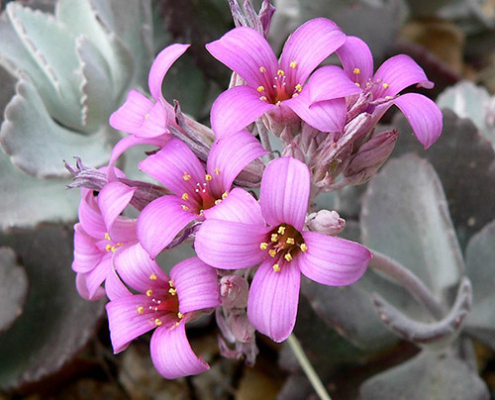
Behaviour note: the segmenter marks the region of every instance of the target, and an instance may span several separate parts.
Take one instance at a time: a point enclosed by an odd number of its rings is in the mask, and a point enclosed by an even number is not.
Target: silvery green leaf
[[[474,305],[466,323],[466,331],[471,334],[479,340],[489,345],[495,349],[495,293],[494,289],[495,285],[495,221],[493,221],[480,232],[471,238],[466,251],[466,272],[472,281],[474,292]]]
[[[53,99],[47,99],[46,105],[51,116],[65,126],[78,130],[85,131],[82,118],[82,108],[80,101],[82,94],[80,90],[83,83],[82,76],[73,73],[79,68],[73,31],[55,19],[52,15],[20,6],[18,3],[12,2],[7,5],[6,10],[12,24],[24,46],[28,49],[41,70],[53,83],[58,94],[57,103],[54,104]]]
[[[422,352],[417,356],[405,363],[377,375],[364,382],[360,389],[360,400],[396,400],[400,399],[415,400],[437,400],[441,399],[458,400],[489,400],[488,390],[485,384],[477,374],[461,359],[448,349],[444,352]]]
[[[17,94],[13,97],[6,109],[5,118],[0,131],[0,141],[4,150],[11,158],[12,163],[30,175],[41,178],[56,177],[68,177],[69,173],[65,168],[62,160],[69,160],[78,155],[89,165],[100,166],[107,162],[112,145],[111,138],[116,133],[106,129],[90,136],[85,136],[66,129],[55,123],[49,116],[41,98],[32,83],[24,76],[18,83],[16,89]]]
[[[436,101],[437,105],[441,108],[448,108],[455,112],[459,118],[469,118],[476,126],[481,134],[495,146],[495,101],[489,93],[484,87],[477,86],[470,81],[462,81],[454,86],[448,88],[439,95]]]
[[[26,271],[30,284],[29,293],[22,314],[10,328],[1,335],[0,343],[0,389],[11,389],[27,383],[32,383],[57,372],[62,366],[70,361],[84,346],[93,335],[102,315],[103,307],[102,302],[88,302],[80,297],[75,288],[75,273],[70,269],[73,256],[73,233],[71,228],[56,226],[44,226],[33,230],[9,232],[0,236],[0,245],[10,247],[15,251]]]
[[[363,243],[372,250],[376,250],[390,257],[409,269],[427,285],[434,295],[446,303],[448,290],[459,282],[463,269],[463,261],[453,226],[450,218],[446,199],[440,181],[431,165],[413,154],[409,154],[398,159],[390,161],[370,183],[365,197],[361,216]]]
[[[22,313],[24,304],[28,290],[28,281],[25,269],[17,264],[15,252],[11,248],[5,247],[0,247],[0,299],[2,299],[0,307],[0,335],[11,326],[14,322]]]

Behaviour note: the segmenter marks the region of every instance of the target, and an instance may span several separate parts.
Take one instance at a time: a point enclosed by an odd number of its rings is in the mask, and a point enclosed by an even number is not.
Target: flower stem
[[[326,390],[324,386],[310,362],[295,335],[291,334],[287,340],[299,363],[314,389],[317,394],[321,400],[332,400]]]
[[[372,250],[373,256],[369,264],[370,267],[382,272],[391,277],[398,283],[412,294],[416,300],[417,300],[426,307],[432,316],[438,320],[442,319],[445,314],[445,310],[422,281],[408,269],[393,259],[379,252]]]

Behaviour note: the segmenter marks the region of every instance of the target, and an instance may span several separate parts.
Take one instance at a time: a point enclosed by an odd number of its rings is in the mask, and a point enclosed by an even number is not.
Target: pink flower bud
[[[237,342],[244,343],[248,343],[254,340],[255,334],[255,329],[248,319],[246,312],[241,314],[232,314],[227,318],[227,322],[231,331],[235,338]]]
[[[345,225],[345,220],[341,218],[336,211],[322,210],[315,213],[308,214],[306,222],[309,230],[330,236],[335,236],[339,234],[343,229]]]
[[[222,303],[223,307],[228,310],[233,309],[242,309],[247,307],[247,300],[248,296],[249,286],[246,280],[242,277],[238,275],[226,275],[221,278],[220,283],[220,291]]]

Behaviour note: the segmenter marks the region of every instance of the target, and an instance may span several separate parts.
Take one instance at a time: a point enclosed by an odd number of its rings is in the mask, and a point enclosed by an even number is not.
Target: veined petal
[[[150,111],[145,117],[140,129],[136,134],[136,136],[146,138],[150,138],[157,137],[170,133],[167,127],[167,114],[163,105],[161,102],[157,102]]]
[[[300,272],[295,264],[283,262],[280,266],[280,270],[277,273],[273,268],[273,259],[269,259],[262,263],[254,276],[249,293],[248,298],[247,314],[250,321],[257,330],[266,335],[276,342],[282,342],[290,335],[294,327],[296,319],[298,305],[300,285]]]
[[[80,223],[77,223],[74,227],[74,260],[72,264],[72,269],[78,273],[84,273],[88,272],[94,268],[96,264],[100,262],[102,254],[95,244],[94,238],[91,237],[85,232]]]
[[[214,219],[241,223],[249,225],[264,226],[266,225],[261,213],[261,209],[257,200],[253,196],[243,189],[239,188],[234,188],[222,202],[212,208],[202,211],[206,219]]]
[[[194,311],[217,307],[220,305],[220,295],[216,269],[206,264],[196,257],[192,257],[181,262],[176,265],[171,269],[170,274],[171,279],[177,291],[177,295],[179,300],[179,311],[183,314]]]
[[[372,80],[380,83],[373,95],[375,99],[387,96],[394,96],[404,89],[411,85],[416,84],[429,89],[434,86],[433,82],[428,80],[423,70],[411,57],[404,54],[401,54],[390,58],[383,63],[376,72]]]
[[[142,307],[149,302],[149,298],[145,295],[130,295],[110,301],[106,306],[108,317],[111,340],[114,353],[118,353],[125,349],[132,340],[156,327],[154,320],[149,313],[139,313],[139,307]]]
[[[222,194],[230,189],[234,180],[241,171],[252,161],[268,153],[261,145],[259,141],[247,130],[242,130],[231,135],[217,139],[213,145],[210,151],[207,162],[207,172],[214,178],[209,182],[209,186],[215,195],[219,198]]]
[[[205,170],[201,163],[187,145],[178,139],[171,138],[163,147],[160,151],[153,155],[148,157],[139,163],[139,168],[147,174],[158,180],[166,187],[178,196],[181,196],[185,191],[190,194],[194,191],[196,184],[205,182]]]
[[[295,84],[304,84],[310,74],[321,62],[345,43],[346,36],[334,22],[325,18],[317,18],[309,21],[299,27],[289,38],[285,44],[282,52],[280,66],[285,71],[288,81]]]
[[[140,242],[145,250],[146,249],[152,258],[155,258],[175,237],[186,225],[197,218],[198,216],[187,211],[184,211],[182,207],[184,201],[179,197],[168,195],[159,198],[153,201],[144,208],[138,218],[137,227],[137,234]]]
[[[183,44],[174,44],[167,47],[160,52],[155,59],[150,69],[148,81],[150,92],[157,102],[164,100],[161,92],[163,79],[171,66],[187,49],[191,45]]]
[[[270,228],[265,226],[252,225],[228,221],[214,220],[206,220],[201,226],[196,236],[195,243],[195,249],[199,258],[206,263],[214,267],[221,269],[235,269],[251,267],[262,261],[266,256],[266,252],[260,249],[260,244],[266,241]]]
[[[80,223],[85,232],[89,235],[98,240],[103,239],[107,229],[102,215],[98,208],[97,203],[93,195],[93,192],[88,190],[82,196],[78,213]]]
[[[113,267],[109,273],[105,282],[105,291],[107,296],[110,301],[115,300],[119,298],[129,296],[132,294],[124,284],[119,277],[116,272]]]
[[[109,123],[114,129],[134,134],[138,133],[145,119],[146,115],[150,112],[153,107],[154,103],[145,96],[132,88],[128,94],[124,104],[110,116]]]
[[[302,231],[306,216],[310,191],[310,174],[307,166],[297,159],[290,157],[282,157],[276,159],[269,163],[264,172],[261,183],[260,196],[261,211],[268,224],[274,227],[282,223],[286,223],[291,225],[299,231]]]
[[[144,293],[151,288],[161,288],[164,284],[164,282],[168,282],[168,276],[143,248],[138,242],[135,245],[127,246],[115,254],[114,261],[115,268],[125,283],[137,291]]]
[[[154,365],[158,372],[166,379],[173,379],[185,376],[198,374],[208,370],[209,368],[208,364],[196,356],[189,343],[185,331],[185,323],[170,328],[163,326],[158,328],[153,334],[151,339],[150,348],[151,357]]]
[[[347,39],[344,45],[337,50],[337,54],[340,59],[345,72],[351,81],[358,83],[363,89],[367,82],[372,78],[374,66],[373,63],[373,58],[370,50],[368,46],[364,41],[357,37],[351,36],[347,36]]]
[[[117,218],[129,204],[137,188],[128,186],[120,182],[111,182],[103,187],[98,196],[98,205],[102,214],[107,229],[111,228]]]
[[[392,101],[402,111],[409,122],[418,140],[426,149],[432,145],[438,138],[442,132],[443,122],[443,116],[438,106],[430,99],[420,94],[414,93],[407,93]]]
[[[260,95],[257,90],[249,86],[236,86],[222,93],[215,101],[212,106],[211,113],[211,122],[212,128],[218,138],[222,138],[230,134],[240,131],[253,122],[265,113],[276,106],[260,99]]]
[[[297,263],[301,272],[309,278],[319,283],[331,286],[342,286],[351,284],[360,279],[366,270],[368,263],[371,258],[371,253],[363,246],[358,243],[339,238],[324,235],[314,232],[304,231],[302,234],[308,250],[297,255]]]
[[[80,296],[86,300],[98,300],[105,295],[105,291],[101,285],[91,297],[88,290],[87,278],[87,274],[82,273],[78,273],[76,277],[76,288]]]
[[[86,283],[90,301],[98,298],[98,293],[99,289],[102,284],[106,279],[112,268],[112,260],[113,252],[107,252],[102,258],[98,264],[90,271],[85,274]]]
[[[340,67],[334,66],[324,66],[315,71],[311,76],[303,91],[309,91],[312,103],[334,99],[360,93],[362,90],[353,81],[349,79],[345,72]]]
[[[206,45],[207,50],[218,60],[240,75],[251,87],[256,88],[261,85],[267,86],[267,82],[270,82],[276,75],[278,67],[278,61],[271,47],[264,37],[255,30],[249,27],[238,27],[228,32],[218,40],[210,43]]]
[[[314,128],[323,132],[342,132],[345,122],[347,109],[346,106],[345,99],[341,98],[313,103],[310,97],[309,91],[306,92],[304,91],[297,97],[284,101],[282,104],[292,109],[301,119]]]
[[[136,228],[137,220],[124,217],[120,217],[114,220],[112,227],[108,231],[110,237],[113,242],[119,246],[123,244],[133,243],[138,241],[137,237]]]

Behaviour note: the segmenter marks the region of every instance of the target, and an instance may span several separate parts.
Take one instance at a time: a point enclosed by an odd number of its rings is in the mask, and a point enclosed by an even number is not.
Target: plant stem
[[[324,386],[303,350],[298,340],[293,333],[287,339],[290,346],[303,370],[309,380],[315,391],[321,400],[332,400],[326,390]]]
[[[379,252],[372,250],[373,256],[369,264],[370,267],[382,272],[391,277],[397,282],[411,293],[414,297],[417,300],[426,307],[432,316],[438,320],[442,319],[445,314],[445,310],[421,280],[408,269],[393,259]]]

